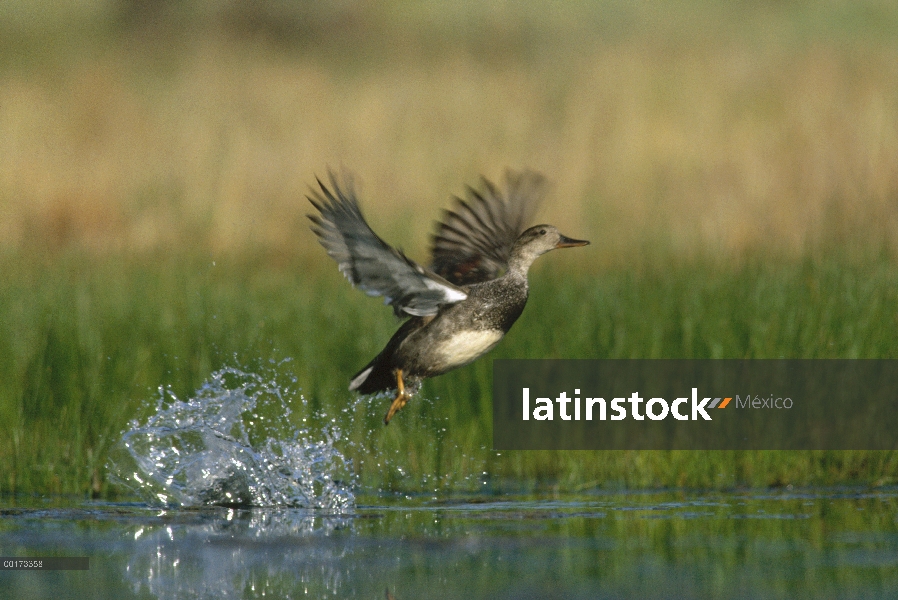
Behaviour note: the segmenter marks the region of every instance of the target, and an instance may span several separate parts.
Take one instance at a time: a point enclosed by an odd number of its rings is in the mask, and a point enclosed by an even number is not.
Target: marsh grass
[[[350,289],[328,262],[312,268],[302,258],[163,256],[124,259],[76,253],[46,259],[4,256],[4,280],[0,288],[0,323],[9,334],[0,346],[0,415],[9,434],[0,440],[0,480],[4,491],[106,492],[105,456],[132,418],[145,418],[154,407],[160,385],[183,399],[194,393],[215,369],[228,365],[292,380],[291,403],[297,423],[319,428],[337,417],[347,452],[367,489],[414,491],[560,486],[564,488],[670,486],[709,487],[895,482],[898,454],[889,452],[491,452],[490,358],[427,382],[421,393],[388,428],[380,424],[388,399],[359,400],[346,389],[348,378],[385,344],[396,324],[389,310]],[[888,259],[870,259],[862,268],[841,258],[796,262],[756,261],[736,268],[694,263],[645,266],[642,270],[598,270],[582,259],[574,265],[543,265],[532,274],[532,298],[523,317],[491,357],[683,357],[687,358],[846,357],[895,357],[898,274]]]
[[[896,453],[490,452],[490,361],[486,359],[426,384],[422,394],[386,430],[379,424],[385,401],[358,402],[346,390],[347,379],[382,347],[397,325],[387,310],[347,287],[307,230],[305,192],[314,175],[344,164],[357,174],[364,208],[376,231],[420,259],[437,210],[481,174],[497,179],[507,166],[542,169],[556,184],[540,218],[594,245],[543,259],[532,274],[532,304],[492,357],[839,357],[895,357],[898,202],[898,8],[878,1],[751,5],[717,2],[571,2],[550,12],[540,3],[513,5],[481,3],[338,3],[337,8],[316,9],[307,3],[252,2],[259,12],[234,15],[241,3],[142,3],[122,2],[0,3],[0,406],[0,491],[106,493],[105,456],[130,419],[147,415],[161,386],[185,398],[221,366],[278,370],[297,379],[296,417],[350,410],[348,451],[369,490],[497,489],[510,486],[711,486],[895,482]]]
[[[602,236],[602,260],[620,260],[659,240],[679,254],[707,250],[738,256],[741,252],[769,249],[800,254],[839,235],[865,239],[894,252],[898,230],[898,10],[888,2],[869,2],[747,7],[727,3],[570,3],[548,14],[537,3],[519,9],[470,2],[454,9],[430,2],[420,6],[345,4],[347,13],[298,14],[312,28],[284,37],[263,28],[243,32],[224,17],[203,21],[188,33],[161,17],[124,25],[108,14],[103,35],[88,27],[81,41],[58,37],[57,30],[14,30],[38,47],[44,38],[69,41],[49,56],[10,40],[1,45],[0,108],[0,239],[4,245],[82,245],[104,251],[141,251],[185,245],[232,251],[260,246],[312,250],[314,243],[296,234],[307,210],[303,197],[314,175],[344,164],[358,174],[366,206],[381,231],[413,248],[421,246],[439,207],[482,174],[495,178],[508,166],[542,169],[556,184],[543,216],[564,229],[579,228]],[[273,1],[253,6],[287,6]]]

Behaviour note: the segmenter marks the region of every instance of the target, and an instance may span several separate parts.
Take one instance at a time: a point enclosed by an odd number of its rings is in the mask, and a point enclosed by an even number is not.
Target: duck
[[[311,187],[307,198],[318,213],[308,215],[317,239],[351,284],[370,296],[382,296],[397,316],[405,319],[380,353],[350,379],[349,390],[365,395],[391,391],[396,393],[383,420],[386,426],[419,390],[423,381],[471,363],[494,348],[516,322],[526,306],[529,291],[528,272],[535,259],[551,250],[589,245],[588,241],[566,237],[549,223],[527,227],[548,189],[547,179],[535,170],[506,171],[501,188],[482,176],[479,189],[466,186],[466,200],[454,195],[454,209],[445,211],[431,239],[431,263],[426,268],[406,256],[403,251],[387,244],[371,229],[361,212],[352,175],[344,170],[339,176],[328,168],[328,184],[316,177],[317,187]]]

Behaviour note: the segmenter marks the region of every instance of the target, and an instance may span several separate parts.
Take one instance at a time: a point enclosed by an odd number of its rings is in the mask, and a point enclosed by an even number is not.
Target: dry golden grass
[[[369,58],[370,39],[349,60],[320,52],[274,46],[209,30],[165,53],[160,45],[121,37],[85,57],[0,72],[0,244],[20,248],[83,245],[100,250],[139,250],[185,245],[230,251],[259,246],[294,252],[313,248],[312,236],[304,234],[307,185],[329,165],[345,165],[359,176],[362,199],[376,230],[416,251],[422,247],[437,209],[479,176],[498,177],[506,166],[528,166],[544,171],[556,184],[542,215],[573,235],[598,241],[596,255],[612,261],[654,245],[677,252],[715,252],[729,257],[758,248],[798,254],[820,245],[858,241],[898,249],[898,42],[856,35],[751,39],[751,31],[765,31],[763,21],[717,29],[708,39],[688,28],[678,37],[675,24],[660,36],[654,28],[611,37],[579,26],[575,38],[564,38],[564,20],[548,24],[541,40],[491,57],[453,46],[427,55],[427,43],[383,35],[397,47]]]
[[[892,0],[744,3],[710,0],[571,0],[548,12],[546,3],[357,1],[105,0],[0,0],[0,332],[0,418],[10,433],[0,437],[0,490],[82,492],[100,485],[108,450],[133,415],[145,415],[159,385],[187,398],[218,368],[236,361],[251,373],[271,359],[303,389],[294,414],[342,414],[347,376],[375,352],[396,326],[388,311],[363,309],[371,300],[350,292],[307,229],[306,187],[330,164],[357,172],[365,209],[376,230],[418,257],[439,208],[481,173],[496,178],[506,166],[540,168],[557,184],[541,216],[594,245],[544,261],[537,269],[558,269],[575,260],[584,271],[612,263],[614,268],[575,277],[543,274],[522,322],[502,345],[504,357],[879,358],[895,356],[898,225],[898,5]],[[445,400],[407,407],[402,428],[377,429],[380,408],[345,430],[367,489],[477,486],[483,472],[528,484],[615,481],[631,486],[695,486],[895,482],[893,454],[622,454],[584,462],[582,455],[494,456],[488,452],[490,362],[484,360],[433,383],[426,395]],[[307,8],[292,21],[276,13],[245,26],[236,16],[140,16],[141,7]],[[820,249],[831,253],[817,261],[766,260],[766,250],[794,257]],[[103,10],[129,4],[138,12],[118,23]],[[838,253],[890,249],[863,264]],[[634,276],[642,255],[667,253]],[[300,267],[315,264],[325,275],[302,273]],[[383,456],[397,469],[384,473]]]

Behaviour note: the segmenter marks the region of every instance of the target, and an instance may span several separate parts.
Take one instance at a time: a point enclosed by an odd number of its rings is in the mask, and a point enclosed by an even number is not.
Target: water
[[[112,480],[129,488],[150,504],[192,507],[205,505],[318,508],[344,512],[353,506],[355,478],[349,463],[334,445],[340,438],[340,429],[335,425],[316,432],[298,428],[291,422],[289,400],[294,395],[289,386],[277,382],[274,370],[266,376],[227,367],[214,373],[192,398],[182,401],[165,389],[160,390],[155,413],[144,423],[133,421],[130,429],[112,450],[108,470]]]
[[[461,494],[400,496],[360,488],[340,448],[344,441],[336,418],[315,429],[293,425],[288,399],[298,398],[292,383],[235,369],[223,369],[186,401],[162,389],[152,416],[132,424],[110,456],[109,472],[143,499],[142,503],[83,502],[56,498],[8,498],[0,501],[0,556],[87,556],[89,571],[24,572],[0,570],[0,598],[387,598],[739,598],[898,597],[898,488],[870,490],[850,488],[739,492],[588,493],[534,496]]]
[[[898,596],[898,490],[831,489],[779,492],[595,494],[536,497],[399,498],[358,496],[355,508],[341,515],[319,509],[150,508],[144,505],[42,501],[1,509],[0,536],[3,554],[90,556],[90,571],[46,572],[0,572],[0,597],[7,598],[299,598],[631,598],[882,598]]]

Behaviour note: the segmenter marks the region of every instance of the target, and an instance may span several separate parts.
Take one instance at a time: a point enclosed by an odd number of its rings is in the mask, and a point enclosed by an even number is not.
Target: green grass
[[[346,449],[367,489],[488,489],[497,487],[710,486],[896,482],[895,453],[669,452],[491,453],[490,358],[425,384],[422,394],[386,429],[379,423],[387,401],[356,402],[346,390],[348,378],[380,349],[398,325],[386,308],[348,287],[307,231],[305,192],[315,173],[343,164],[359,174],[361,202],[374,228],[388,240],[419,248],[439,208],[481,173],[493,179],[507,166],[540,169],[556,183],[542,216],[570,235],[594,240],[590,249],[541,259],[532,276],[532,299],[520,322],[490,357],[894,357],[898,350],[898,203],[898,48],[896,4],[878,0],[742,6],[729,2],[571,2],[549,10],[541,3],[354,3],[315,7],[300,3],[181,2],[48,5],[0,0],[0,420],[0,492],[108,492],[105,456],[129,422],[152,411],[160,386],[186,398],[223,365],[296,379],[296,418],[345,409]]]
[[[0,438],[0,492],[110,493],[104,466],[108,452],[132,418],[143,418],[153,409],[160,385],[182,398],[191,395],[213,371],[227,365],[297,380],[291,400],[296,418],[339,415],[346,442],[340,448],[352,459],[365,489],[446,490],[620,487],[716,487],[853,483],[889,484],[898,478],[898,452],[491,452],[491,360],[498,357],[645,358],[895,357],[898,340],[898,269],[888,257],[747,260],[729,268],[711,261],[647,261],[640,267],[602,270],[554,253],[531,273],[532,300],[515,328],[488,358],[426,383],[420,395],[386,428],[379,424],[388,400],[357,402],[346,389],[348,378],[383,346],[397,324],[387,308],[351,289],[324,256],[314,267],[300,258],[270,255],[212,256],[195,253],[118,258],[73,252],[45,256],[5,254],[0,294],[0,414],[6,434]]]

